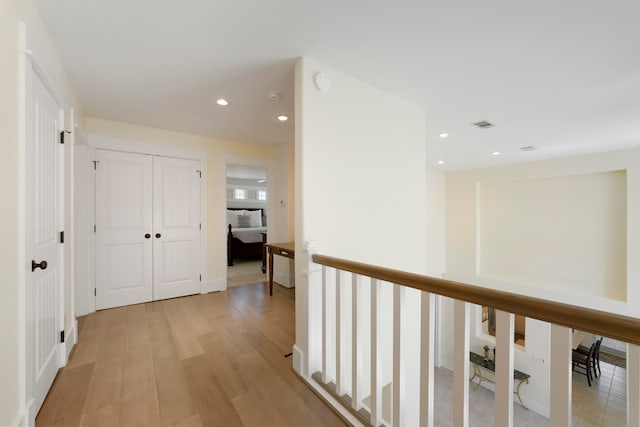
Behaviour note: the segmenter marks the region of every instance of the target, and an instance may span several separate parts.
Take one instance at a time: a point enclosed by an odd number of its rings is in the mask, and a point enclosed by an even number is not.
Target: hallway
[[[294,291],[277,286],[271,299],[267,294],[262,283],[232,288],[228,291],[187,297],[100,311],[79,320],[80,332],[79,341],[65,369],[61,370],[37,418],[36,426],[144,426],[221,426],[263,426],[267,425],[292,426],[341,426],[345,424],[292,372],[291,359],[282,357],[291,350],[294,340]]]

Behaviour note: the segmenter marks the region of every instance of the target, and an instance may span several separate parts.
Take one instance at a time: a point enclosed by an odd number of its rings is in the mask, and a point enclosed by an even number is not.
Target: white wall
[[[0,159],[0,190],[3,202],[0,208],[0,238],[3,243],[0,247],[0,273],[3,284],[0,288],[0,327],[3,333],[0,357],[0,425],[9,425],[23,420],[24,410],[24,384],[20,384],[25,369],[22,362],[25,356],[20,353],[23,340],[19,328],[23,315],[20,311],[26,266],[21,259],[24,249],[21,245],[20,229],[24,213],[21,208],[20,186],[22,182],[21,132],[20,123],[20,86],[19,67],[21,55],[19,51],[19,24],[24,21],[27,32],[27,45],[69,107],[75,107],[76,112],[80,112],[76,96],[37,12],[32,0],[3,0],[0,4],[0,56],[3,62],[0,70],[0,125],[3,133],[2,152]],[[71,283],[68,275],[65,285],[65,301],[70,293]],[[72,323],[71,313],[68,309],[65,314],[67,327]],[[69,111],[68,107],[65,113],[68,117]]]
[[[426,272],[427,247],[425,243],[427,208],[426,202],[425,129],[424,110],[305,57],[296,66],[296,283],[297,345],[303,346],[307,336],[303,323],[309,309],[309,316],[314,320],[319,299],[314,295],[307,295],[308,288],[305,260],[300,249],[310,240],[323,245],[322,252],[329,255],[422,274]],[[331,80],[331,91],[325,94],[315,89],[313,75],[323,71]],[[408,291],[407,307],[408,318],[417,319],[419,307],[413,291]],[[391,326],[390,305],[385,305],[384,325]],[[408,337],[417,337],[418,325],[416,321],[406,332]],[[415,382],[409,381],[408,396],[418,396]],[[382,294],[385,304],[392,300],[389,286]],[[412,425],[418,414],[407,411],[408,425]],[[385,359],[385,377],[389,378],[390,359]],[[385,333],[382,341],[389,344],[389,335]],[[314,306],[307,307],[310,299]],[[407,342],[418,343],[409,338]]]
[[[235,164],[268,169],[268,173],[272,174],[281,169],[288,171],[288,163],[282,159],[281,152],[287,148],[235,142],[118,122],[109,121],[95,118],[87,118],[86,123],[90,138],[99,138],[104,141],[126,141],[150,144],[155,144],[201,150],[206,152],[208,169],[207,184],[207,225],[206,236],[208,244],[207,255],[207,277],[203,277],[208,290],[221,290],[226,288],[226,207],[227,201],[226,164]],[[276,202],[283,195],[288,195],[291,184],[286,177],[280,181],[268,181],[269,200],[267,202],[267,211],[276,213],[268,216],[269,226],[269,241],[282,241],[287,235],[288,226],[280,231],[279,226],[283,221],[280,217]]]
[[[640,149],[629,150],[485,169],[446,173],[446,278],[532,296],[638,317],[640,306],[640,264],[634,261],[640,256]],[[549,324],[527,318],[525,348],[515,351],[515,367],[532,375],[530,384],[522,387],[521,394],[534,410],[544,413],[548,409],[549,381]],[[441,357],[444,365],[450,365],[452,356],[451,328],[453,317],[450,300],[444,300],[441,313],[442,336]],[[478,314],[472,319],[471,349],[479,351],[486,342],[493,346],[493,339],[480,335],[479,308],[471,311]]]

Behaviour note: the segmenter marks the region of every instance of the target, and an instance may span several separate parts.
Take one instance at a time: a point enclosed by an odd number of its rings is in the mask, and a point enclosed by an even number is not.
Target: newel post
[[[296,324],[296,340],[293,350],[293,369],[300,375],[307,378],[314,372],[319,371],[321,367],[321,349],[320,345],[321,335],[321,315],[319,302],[321,297],[322,279],[322,269],[320,265],[313,263],[312,256],[321,252],[322,246],[317,242],[310,241],[305,243],[295,250],[296,290],[295,302],[296,306],[295,314]]]

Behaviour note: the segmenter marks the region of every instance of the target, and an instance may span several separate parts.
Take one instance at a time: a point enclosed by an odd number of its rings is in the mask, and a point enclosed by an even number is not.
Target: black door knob
[[[147,233],[146,233],[144,237],[147,239],[149,239],[151,236],[151,234]]]
[[[156,233],[155,236],[156,238],[160,238],[161,236],[161,234],[160,233]]]
[[[41,261],[40,263],[36,263],[35,260],[32,260],[32,272],[35,271],[36,268],[40,268],[40,269],[44,270],[47,268],[48,264],[46,260]]]

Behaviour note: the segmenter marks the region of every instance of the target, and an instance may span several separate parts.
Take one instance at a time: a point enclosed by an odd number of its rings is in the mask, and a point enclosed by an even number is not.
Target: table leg
[[[270,295],[272,295],[273,287],[273,263],[274,265],[273,258],[273,254],[271,248],[269,248],[268,253],[268,259],[269,279],[269,291]]]
[[[524,380],[520,380],[518,384],[517,388],[515,392],[519,400],[522,407],[526,410],[528,410],[528,409],[523,403],[520,396],[519,389],[520,391],[520,386],[524,383],[528,383],[528,379]]]
[[[473,390],[475,392],[479,388],[481,383],[483,379],[482,373],[479,367],[474,363],[472,363],[474,372],[473,371],[473,375],[470,379],[471,382],[473,382],[473,379],[477,377],[479,378],[478,382],[475,386]]]

